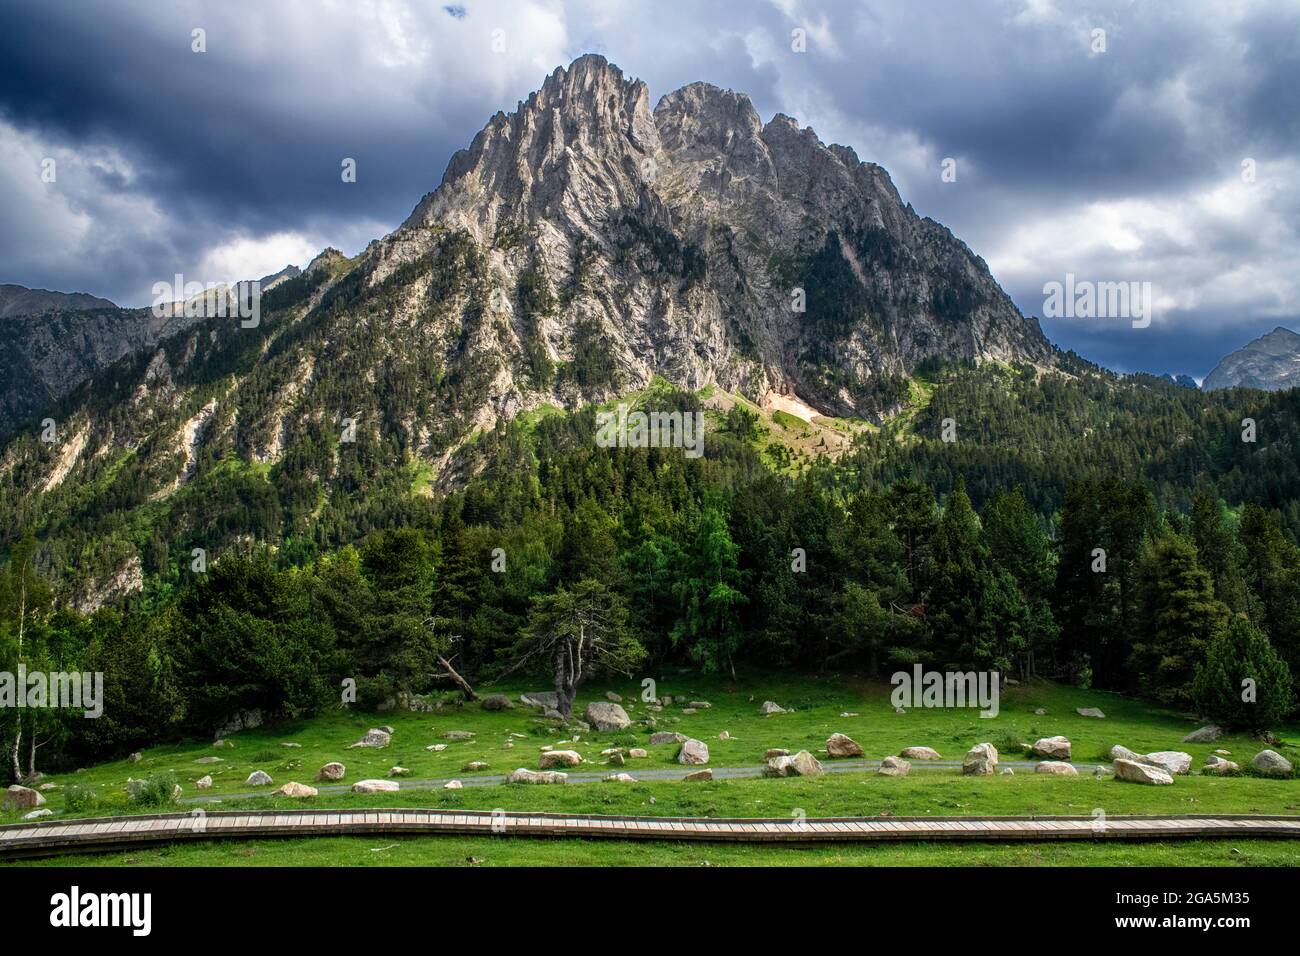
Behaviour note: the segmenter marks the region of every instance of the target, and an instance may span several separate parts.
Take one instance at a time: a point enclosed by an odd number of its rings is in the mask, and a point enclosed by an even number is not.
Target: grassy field
[[[541,746],[578,750],[587,761],[578,770],[629,772],[649,767],[687,770],[675,762],[676,745],[648,746],[649,728],[637,724],[622,733],[581,733],[576,742],[523,708],[493,713],[470,704],[436,713],[368,714],[339,710],[308,721],[230,735],[233,750],[198,741],[146,749],[140,762],[117,761],[47,778],[60,787],[45,794],[57,816],[69,815],[63,799],[70,783],[93,789],[99,800],[92,813],[146,812],[126,802],[126,780],[173,772],[189,797],[196,795],[193,780],[211,773],[218,808],[421,806],[678,816],[911,815],[1196,813],[1300,813],[1300,780],[1185,776],[1172,787],[1144,787],[1089,775],[1061,779],[1020,770],[1013,776],[966,778],[958,770],[918,769],[902,780],[857,771],[804,779],[751,779],[693,783],[669,780],[528,787],[411,788],[392,794],[324,793],[310,800],[232,796],[255,791],[244,782],[252,770],[265,770],[279,784],[292,780],[313,784],[319,766],[334,759],[347,764],[345,783],[385,775],[394,764],[410,769],[412,779],[460,778],[536,767]],[[1024,759],[1012,745],[1060,733],[1072,739],[1075,763],[1102,762],[1115,742],[1138,751],[1181,749],[1193,754],[1197,768],[1215,748],[1227,749],[1244,766],[1262,744],[1232,735],[1212,744],[1180,744],[1195,721],[1122,696],[1043,683],[1005,689],[998,718],[982,719],[975,710],[929,709],[894,713],[887,686],[842,677],[832,680],[757,677],[730,683],[684,674],[660,678],[656,692],[675,697],[674,705],[654,714],[658,729],[678,731],[708,742],[712,767],[757,766],[766,748],[809,749],[823,759],[826,736],[837,731],[851,735],[875,759],[914,745],[927,745],[956,760],[977,741],[992,741],[1007,759]],[[1237,841],[1155,844],[924,845],[791,848],[456,838],[340,838],[243,843],[207,843],[84,858],[91,863],[193,864],[302,863],[452,864],[473,858],[495,863],[683,864],[957,864],[1300,863],[1300,842]],[[621,694],[634,721],[651,716],[639,698],[640,685],[594,683],[579,700],[579,709],[611,690]],[[383,750],[344,749],[371,726],[392,725],[393,743]],[[600,752],[611,746],[645,746],[650,756],[615,769]],[[762,718],[757,710],[766,698],[794,711]],[[1079,717],[1076,707],[1100,706],[1106,719]],[[457,730],[474,732],[472,741],[448,741],[441,734]],[[683,704],[706,699],[713,706],[685,715]],[[1298,749],[1285,743],[1276,747],[1295,763]],[[1300,737],[1295,727],[1278,730],[1287,742]],[[484,761],[487,770],[464,771],[469,761]],[[215,755],[223,762],[199,765],[195,760]],[[424,750],[433,743],[448,744],[442,753]],[[499,689],[517,697],[523,685]]]

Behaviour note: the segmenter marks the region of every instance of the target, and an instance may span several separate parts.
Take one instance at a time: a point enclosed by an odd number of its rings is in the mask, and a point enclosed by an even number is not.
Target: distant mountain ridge
[[[55,292],[43,289],[33,289],[14,284],[0,284],[0,319],[58,311],[82,311],[117,307],[112,301],[83,293],[69,293]]]
[[[1206,390],[1234,387],[1243,387],[1272,391],[1300,387],[1300,334],[1280,326],[1223,358],[1205,378],[1203,386]]]

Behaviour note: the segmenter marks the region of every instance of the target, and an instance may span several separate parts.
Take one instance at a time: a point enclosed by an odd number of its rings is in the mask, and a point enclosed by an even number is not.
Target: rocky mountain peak
[[[1203,388],[1209,390],[1238,386],[1268,390],[1278,390],[1300,386],[1300,334],[1280,326],[1223,358],[1204,379]]]

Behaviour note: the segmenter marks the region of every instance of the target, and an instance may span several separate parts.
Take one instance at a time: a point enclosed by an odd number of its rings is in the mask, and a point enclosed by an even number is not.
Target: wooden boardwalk
[[[865,842],[953,840],[977,841],[1156,840],[1244,837],[1300,838],[1300,816],[1186,815],[1091,817],[910,817],[788,818],[691,818],[378,808],[357,810],[283,810],[254,813],[235,811],[203,811],[20,823],[0,827],[0,858],[113,850],[181,840],[356,835],[482,835],[784,843]]]

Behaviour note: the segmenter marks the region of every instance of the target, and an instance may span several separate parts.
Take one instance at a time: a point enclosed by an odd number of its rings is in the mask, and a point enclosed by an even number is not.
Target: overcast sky
[[[512,109],[553,70],[585,52],[598,52],[649,85],[652,99],[697,79],[749,93],[764,120],[781,111],[886,168],[917,211],[942,221],[981,255],[1024,313],[1042,315],[1045,283],[1065,280],[1152,282],[1159,303],[1153,324],[1141,330],[1125,319],[1043,319],[1052,340],[1117,370],[1204,374],[1226,353],[1278,325],[1300,327],[1300,1],[874,0],[643,0],[466,0],[452,4],[423,0],[0,0],[0,282],[101,295],[125,305],[148,305],[151,285],[178,272],[201,282],[255,277],[306,261],[327,244],[351,254],[398,225],[494,111]],[[357,183],[341,182],[342,158],[357,159]],[[794,29],[806,31],[806,53],[791,50]],[[205,30],[206,53],[193,52],[193,30]],[[955,159],[956,182],[941,177],[944,159]],[[55,182],[41,179],[46,159],[54,159]]]

